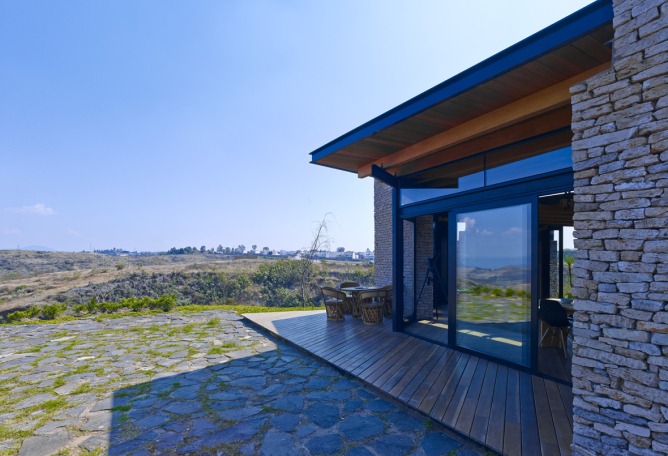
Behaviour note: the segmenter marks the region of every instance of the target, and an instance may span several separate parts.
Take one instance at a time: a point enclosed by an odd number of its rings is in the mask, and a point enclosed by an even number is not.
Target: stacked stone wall
[[[374,281],[376,286],[383,286],[392,284],[392,188],[379,180],[375,180],[374,185],[374,253],[375,257],[374,264]]]
[[[415,223],[408,221],[403,221],[404,257],[403,271],[404,283],[404,316],[414,315],[415,307],[415,291],[414,287],[415,281]]]
[[[418,319],[431,319],[433,316],[433,281],[425,285],[425,279],[428,273],[427,266],[427,260],[433,256],[433,216],[421,216],[416,219],[415,224],[415,230],[416,240],[415,247],[416,251],[415,260],[415,271],[416,315]]]
[[[606,454],[668,455],[668,22],[668,0],[614,0],[614,35],[612,68],[572,88],[575,228],[574,298],[575,302],[573,354],[574,432],[572,450],[575,455]]]

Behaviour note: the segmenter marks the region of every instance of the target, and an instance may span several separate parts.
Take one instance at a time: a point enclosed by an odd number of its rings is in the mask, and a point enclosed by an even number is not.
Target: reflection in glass
[[[554,151],[504,164],[495,167],[495,159],[501,160],[502,157],[495,157],[491,154],[488,158],[486,174],[486,185],[492,185],[560,169],[573,167],[571,147],[565,147]]]
[[[447,166],[432,172],[437,174],[438,179],[445,181],[452,180],[457,184],[447,188],[401,189],[401,205],[455,194],[466,191],[484,187],[485,186],[484,167],[484,156],[477,156],[452,163]]]
[[[469,158],[453,162],[425,172],[422,178],[433,180],[434,186],[438,187],[439,183],[453,180],[457,185],[435,188],[407,188],[401,190],[401,204],[405,205],[460,193],[537,175],[553,171],[572,168],[572,155],[571,146],[527,157],[527,152],[520,153],[512,148],[506,148]]]
[[[456,283],[457,287],[456,308],[456,345],[525,366],[530,365],[531,293],[531,204],[513,206],[459,214],[457,220]]]

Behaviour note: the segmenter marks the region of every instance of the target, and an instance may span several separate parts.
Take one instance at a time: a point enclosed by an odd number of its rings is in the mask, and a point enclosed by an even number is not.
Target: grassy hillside
[[[235,259],[211,254],[147,256],[143,257],[117,257],[86,253],[0,251],[0,316],[13,310],[59,302],[70,306],[85,303],[94,298],[98,301],[113,301],[133,297],[156,297],[166,294],[175,295],[179,304],[191,304],[235,303],[252,305],[293,306],[298,304],[299,291],[298,274],[295,262],[266,258]],[[368,284],[372,281],[373,267],[369,264],[346,262],[318,262],[307,290],[309,297],[317,298],[318,286],[333,285],[341,281],[353,279]]]

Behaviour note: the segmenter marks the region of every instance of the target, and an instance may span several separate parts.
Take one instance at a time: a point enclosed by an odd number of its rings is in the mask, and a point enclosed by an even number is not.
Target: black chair
[[[564,353],[564,357],[567,358],[567,338],[572,325],[558,299],[541,299],[538,316],[540,321],[549,327],[542,336],[539,343],[539,347],[542,346],[544,339],[550,334],[554,337],[556,332],[559,332],[559,340]]]

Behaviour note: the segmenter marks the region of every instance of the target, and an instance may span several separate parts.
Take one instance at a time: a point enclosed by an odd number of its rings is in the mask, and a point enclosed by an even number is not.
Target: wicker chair
[[[339,290],[329,287],[322,287],[321,291],[328,319],[335,320],[343,320],[344,318],[343,308],[346,297],[345,293]]]
[[[386,290],[368,290],[359,292],[358,296],[358,300],[360,307],[363,322],[366,324],[381,324],[383,319],[384,307],[383,299],[386,294]]]
[[[349,314],[353,314],[353,310],[355,309],[355,305],[354,298],[351,294],[349,297],[346,293],[346,297],[344,301],[343,309],[344,313]],[[341,283],[338,287],[339,289],[343,288],[347,288],[360,287],[360,283],[350,281]],[[353,315],[358,319],[359,315]]]
[[[383,299],[385,316],[390,317],[392,316],[392,285],[386,285],[381,288],[381,290],[385,291],[385,295]]]

